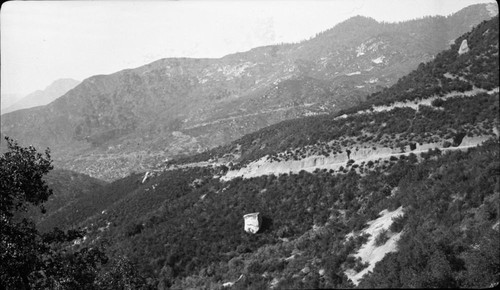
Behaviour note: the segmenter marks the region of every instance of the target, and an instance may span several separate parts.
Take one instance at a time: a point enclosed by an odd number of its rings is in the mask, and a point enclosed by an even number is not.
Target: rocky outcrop
[[[141,183],[144,183],[146,180],[147,182],[147,180],[149,176],[149,172],[146,172],[143,178]]]
[[[466,53],[469,52],[469,48],[467,42],[467,41],[468,40],[464,39],[461,44],[459,49],[458,54],[461,55]]]

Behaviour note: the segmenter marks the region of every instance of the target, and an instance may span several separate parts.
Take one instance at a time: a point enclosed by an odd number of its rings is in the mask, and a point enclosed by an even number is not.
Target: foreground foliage
[[[23,217],[23,213],[31,206],[39,206],[41,211],[46,212],[42,205],[52,193],[42,177],[52,169],[50,154],[48,148],[44,154],[38,153],[33,147],[23,148],[11,139],[6,138],[8,151],[0,157],[0,190],[1,194],[0,221],[1,232],[0,237],[0,287],[6,289],[29,289],[33,288],[54,289],[116,289],[115,285],[141,285],[137,281],[129,282],[137,276],[132,275],[125,280],[120,276],[109,276],[108,272],[102,271],[102,266],[108,262],[108,258],[101,247],[81,247],[71,243],[84,236],[84,231],[74,230],[63,231],[57,228],[45,233],[40,233],[32,220]],[[126,267],[122,261],[118,266],[110,266],[111,272],[123,272],[122,268]]]

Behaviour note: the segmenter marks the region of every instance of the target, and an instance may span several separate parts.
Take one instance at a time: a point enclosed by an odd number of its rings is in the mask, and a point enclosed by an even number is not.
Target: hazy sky
[[[26,94],[39,89],[43,89],[56,79],[69,77],[79,80],[98,74],[108,74],[127,68],[137,67],[162,58],[171,57],[221,57],[227,54],[247,50],[259,46],[283,42],[296,42],[310,37],[356,15],[370,16],[380,21],[400,21],[430,15],[449,15],[469,5],[495,1],[481,0],[352,0],[294,1],[206,1],[63,1],[12,1],[2,5],[0,18],[1,38],[1,94],[10,93]]]

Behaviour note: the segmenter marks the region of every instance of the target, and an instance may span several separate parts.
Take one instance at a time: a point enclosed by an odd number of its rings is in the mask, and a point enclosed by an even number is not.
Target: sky
[[[232,53],[246,51],[254,47],[279,43],[296,42],[313,37],[317,33],[328,29],[353,16],[360,15],[371,17],[378,21],[396,22],[432,15],[448,15],[475,3],[496,3],[491,0],[315,0],[274,1],[254,0],[218,1],[212,0],[194,1],[13,1],[3,3],[0,12],[1,61],[1,93],[25,95],[39,89],[43,89],[56,80],[62,78],[71,78],[81,81],[96,74],[109,74],[123,69],[138,67],[162,58],[173,57],[217,58]]]

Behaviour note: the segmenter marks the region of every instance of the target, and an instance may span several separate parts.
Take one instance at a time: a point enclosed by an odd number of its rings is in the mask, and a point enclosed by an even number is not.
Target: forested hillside
[[[268,286],[276,279],[277,288],[330,288],[354,286],[343,273],[351,268],[358,272],[368,265],[351,257],[367,240],[368,236],[355,234],[352,239],[346,239],[347,234],[360,231],[368,221],[375,219],[380,211],[404,207],[404,218],[395,221],[387,233],[388,237],[399,232],[403,233],[398,245],[399,252],[389,254],[375,266],[374,273],[361,281],[360,286],[375,287],[439,287],[443,286],[486,287],[498,282],[499,252],[498,248],[499,196],[499,142],[491,141],[475,149],[442,154],[439,150],[431,150],[427,154],[404,156],[383,164],[375,164],[372,169],[360,174],[353,169],[344,175],[325,171],[243,179],[238,178],[226,183],[212,177],[217,170],[200,168],[168,171],[141,184],[142,176],[130,176],[127,183],[115,183],[108,187],[108,191],[126,191],[131,192],[111,205],[106,197],[89,199],[85,202],[100,205],[91,219],[81,224],[88,227],[85,241],[88,245],[109,244],[108,251],[116,255],[127,255],[153,284],[177,288],[200,287],[220,287],[223,282],[237,280],[240,275],[244,276],[235,286],[255,289]],[[243,231],[243,214],[259,211],[263,216],[262,229],[257,235],[250,235]]]
[[[433,61],[423,64],[392,87],[368,98],[368,103],[334,115],[316,116],[282,122],[245,136],[228,145],[190,157],[178,159],[147,173],[135,173],[104,186],[43,220],[39,226],[50,228],[59,225],[84,228],[87,234],[78,241],[78,247],[101,246],[112,257],[126,256],[147,285],[159,289],[218,288],[251,289],[343,288],[360,287],[372,288],[441,287],[483,288],[499,285],[500,253],[500,206],[499,82],[498,72],[492,64],[498,64],[498,16],[458,38],[449,50],[441,52]],[[314,163],[317,169],[245,176],[236,174],[241,170],[301,162],[313,157],[343,160],[340,164]],[[261,229],[255,234],[245,233],[243,215],[258,212],[262,217]],[[467,40],[469,51],[458,55],[463,40]],[[366,153],[364,159],[358,158],[357,151]],[[373,224],[381,224],[377,230],[372,230]],[[363,252],[378,253],[371,256]]]
[[[229,55],[216,59],[166,58],[139,67],[127,69],[108,75],[98,75],[90,77],[64,95],[48,105],[4,114],[1,123],[2,134],[18,139],[23,144],[51,148],[56,166],[86,174],[96,178],[111,181],[162,163],[167,158],[198,153],[235,140],[249,133],[283,121],[308,116],[332,114],[359,104],[369,95],[392,85],[401,77],[412,71],[422,62],[430,61],[458,37],[483,20],[490,19],[497,11],[489,9],[494,4],[480,4],[467,7],[449,16],[433,16],[396,23],[385,23],[361,16],[352,17],[310,39],[296,43],[271,45]]]
[[[73,204],[78,204],[80,199],[90,196],[101,190],[107,183],[101,180],[96,179],[86,175],[62,169],[54,169],[46,175],[44,179],[47,183],[48,187],[54,192],[44,204],[44,206],[46,213],[42,214],[37,207],[30,208],[30,209],[26,215],[35,219],[39,224],[46,219],[51,217],[53,215],[58,215],[61,210]],[[39,227],[43,230],[49,230],[54,227]],[[72,215],[66,215],[66,219],[71,222]]]
[[[498,93],[499,76],[498,71],[498,16],[490,21],[486,21],[477,26],[474,30],[459,37],[451,48],[438,54],[433,61],[420,64],[417,69],[399,80],[394,86],[369,96],[367,101],[362,104],[333,115],[303,118],[284,122],[265,128],[226,145],[188,158],[180,159],[176,163],[196,162],[216,158],[220,158],[229,153],[235,153],[236,161],[246,162],[255,160],[268,154],[281,152],[291,149],[333,140],[339,144],[346,138],[344,146],[369,141],[389,146],[406,145],[410,142],[442,142],[452,137],[456,132],[464,132],[470,135],[493,135],[493,129],[497,123]],[[417,104],[412,108],[408,106],[401,106],[381,113],[373,109],[380,105],[389,106],[397,101]],[[463,40],[467,40],[470,51],[461,55],[457,53]],[[433,101],[426,103],[419,109],[419,103],[426,99]],[[454,94],[453,98],[447,97]]]
[[[498,43],[499,25],[497,16],[491,21],[483,22],[472,31],[457,38],[451,48],[438,54],[434,60],[425,64],[421,64],[418,69],[403,77],[393,86],[381,92],[373,94],[368,97],[368,101],[365,105],[387,104],[389,102],[419,99],[434,95],[442,95],[449,92],[470,90],[474,87],[489,90],[498,87],[499,73],[497,69],[499,65],[498,56]],[[462,54],[459,53],[459,48],[465,40],[470,51]]]

